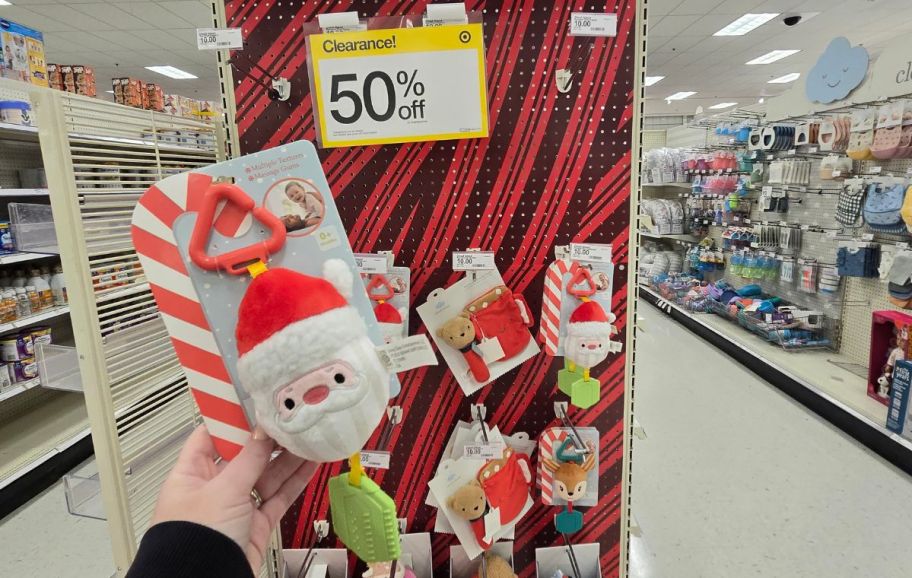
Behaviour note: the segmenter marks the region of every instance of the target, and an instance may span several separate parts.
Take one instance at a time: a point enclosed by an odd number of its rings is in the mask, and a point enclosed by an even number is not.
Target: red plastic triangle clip
[[[596,292],[596,286],[589,269],[583,267],[579,267],[574,274],[571,279],[567,289],[567,293],[576,297],[588,297],[592,295]],[[584,289],[579,286],[584,283],[587,285]]]
[[[266,264],[269,255],[279,251],[285,245],[286,231],[284,224],[265,207],[257,207],[253,199],[238,186],[227,183],[216,183],[209,186],[203,197],[189,245],[189,255],[193,263],[202,269],[209,271],[216,271],[222,269],[234,275],[242,275],[247,273],[246,266],[258,260]],[[211,256],[207,253],[206,248],[210,238],[217,207],[222,200],[234,205],[244,212],[249,212],[272,233],[269,239],[219,255]]]
[[[394,295],[394,289],[383,274],[374,274],[371,278],[367,286],[367,292],[370,299],[374,301],[385,301],[391,299]],[[384,292],[379,292],[380,289],[384,289]]]

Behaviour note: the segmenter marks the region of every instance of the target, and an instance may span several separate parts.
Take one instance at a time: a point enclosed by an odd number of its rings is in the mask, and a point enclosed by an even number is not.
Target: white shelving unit
[[[85,438],[88,433],[88,420],[83,396],[78,393],[69,393],[43,388],[40,377],[14,384],[0,391],[0,491],[9,491],[10,486]],[[7,202],[20,202],[46,205],[50,203],[49,189],[20,188],[18,170],[45,167],[39,141],[38,127],[0,123],[0,213],[5,213]],[[0,337],[40,324],[51,326],[54,343],[73,345],[68,305],[37,312],[33,315],[0,325]],[[6,271],[53,264],[60,256],[24,251],[0,255],[0,267]],[[31,100],[32,86],[8,80],[0,80],[0,99]],[[19,500],[21,493],[17,490],[14,499]],[[52,165],[45,169],[52,172]]]
[[[43,156],[57,168],[47,175],[62,261],[68,270],[67,285],[76,344],[104,506],[111,537],[114,559],[120,575],[127,570],[150,518],[160,485],[175,459],[182,442],[198,421],[197,410],[131,240],[132,212],[143,193],[162,178],[221,161],[223,145],[206,147],[206,143],[224,142],[221,132],[203,123],[55,91],[33,90],[33,103],[37,107]]]

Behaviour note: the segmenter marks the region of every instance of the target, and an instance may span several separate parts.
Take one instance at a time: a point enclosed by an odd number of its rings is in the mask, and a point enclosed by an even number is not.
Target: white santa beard
[[[361,449],[379,423],[389,399],[389,376],[380,363],[372,343],[366,336],[341,347],[332,358],[347,362],[358,373],[359,383],[355,388],[332,390],[323,402],[313,405],[301,405],[289,421],[281,421],[276,404],[276,393],[287,384],[278,382],[271,390],[259,390],[251,393],[256,410],[258,422],[275,441],[294,454],[314,462],[330,462],[345,459]]]
[[[580,346],[584,343],[590,343],[595,339],[591,336],[586,336],[568,335],[567,339],[564,346],[565,357],[579,366],[585,368],[590,368],[594,367],[606,359],[608,355],[608,339],[598,339],[602,346],[601,348],[592,349]]]

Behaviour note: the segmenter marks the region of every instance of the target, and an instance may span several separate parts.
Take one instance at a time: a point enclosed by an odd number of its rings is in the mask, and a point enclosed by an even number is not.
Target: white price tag
[[[500,359],[504,358],[505,353],[497,337],[493,337],[488,339],[482,339],[477,346],[484,360],[491,363]]]
[[[570,36],[582,36],[613,37],[617,35],[617,14],[613,13],[589,13],[575,12],[571,13],[570,32]]]
[[[440,26],[458,24],[468,24],[468,19],[464,2],[462,3],[454,3],[428,4],[423,22],[425,26]]]
[[[397,373],[425,366],[433,366],[439,363],[426,334],[417,334],[387,344],[376,346],[376,350],[381,362],[390,373]]]
[[[571,243],[570,248],[570,259],[574,261],[596,262],[603,263],[611,263],[612,259],[612,245],[606,244]]]
[[[810,154],[816,153],[819,151],[818,147],[809,147],[808,149],[808,153],[812,153]]]
[[[912,177],[912,167],[908,168],[907,168],[906,172],[906,176],[908,177]]]
[[[867,233],[862,235],[862,237],[861,237],[863,241],[873,241],[874,239],[874,234],[870,233]]]
[[[833,170],[832,175],[835,178],[841,177],[842,173],[840,170]]]
[[[218,29],[214,28],[197,28],[197,40],[198,50],[239,49],[243,49],[243,43],[242,30],[239,28]]]
[[[359,20],[357,12],[342,12],[318,14],[318,22],[320,27],[324,33],[336,33],[354,31],[367,30],[366,24],[361,24]]]
[[[482,459],[487,460],[498,459],[502,459],[503,455],[503,445],[498,443],[492,444],[467,444],[464,449],[464,457],[471,459]]]
[[[360,456],[362,466],[367,468],[384,469],[389,469],[390,465],[390,452],[384,451],[374,451],[362,450]]]
[[[772,186],[767,185],[762,187],[762,194],[767,195],[768,195],[772,194],[773,190]]]
[[[386,29],[310,35],[308,48],[314,71],[312,96],[318,122],[318,141],[325,148],[408,142],[479,138],[488,137],[487,89],[483,55],[484,46],[482,24]]]
[[[494,252],[470,251],[464,252],[453,252],[452,256],[453,260],[453,271],[459,271],[497,270]]]
[[[793,156],[796,154],[796,149],[789,149],[787,153],[788,155]]]
[[[876,166],[874,167],[870,167],[872,168],[868,171],[869,173],[870,174],[881,174],[882,172],[882,167],[880,166]]]
[[[806,231],[810,229],[810,226],[808,225],[801,225],[800,228],[801,230]]]
[[[375,274],[387,274],[389,271],[389,259],[387,255],[373,254],[355,254],[354,257],[357,268],[360,273]]]

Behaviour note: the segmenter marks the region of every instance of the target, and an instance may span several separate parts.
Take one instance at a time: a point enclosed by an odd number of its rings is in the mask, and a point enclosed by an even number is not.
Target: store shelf
[[[693,235],[683,234],[679,235],[669,234],[658,234],[644,231],[640,231],[640,235],[644,237],[674,241],[678,241],[686,243],[695,244],[701,243],[702,239]]]
[[[40,385],[40,378],[35,378],[31,380],[15,384],[1,393],[0,394],[0,402],[4,401]]]
[[[0,489],[4,488],[20,477],[59,454],[88,434],[88,419],[83,395],[69,394],[59,394],[40,406],[0,425],[0,437],[4,442],[0,447]]]
[[[43,311],[40,313],[24,317],[15,321],[3,324],[0,324],[0,335],[18,329],[34,325],[38,323],[69,314],[71,308],[67,305],[53,308]]]
[[[640,296],[667,313],[700,336],[727,353],[778,388],[845,431],[904,471],[912,474],[912,441],[897,436],[885,428],[887,407],[867,396],[867,380],[836,364],[850,364],[849,360],[832,351],[814,351],[788,352],[746,331],[736,324],[711,314],[691,313],[665,300],[653,290],[639,286]]]
[[[8,123],[4,123],[0,122],[0,139],[11,140],[18,140],[33,141],[37,142],[38,138],[38,128],[34,126],[26,126]]]
[[[29,261],[51,257],[59,257],[59,255],[38,253],[22,252],[19,252],[10,254],[0,255],[0,265],[4,265]]]
[[[0,197],[12,197],[35,196],[49,196],[49,189],[20,189],[0,188]]]

